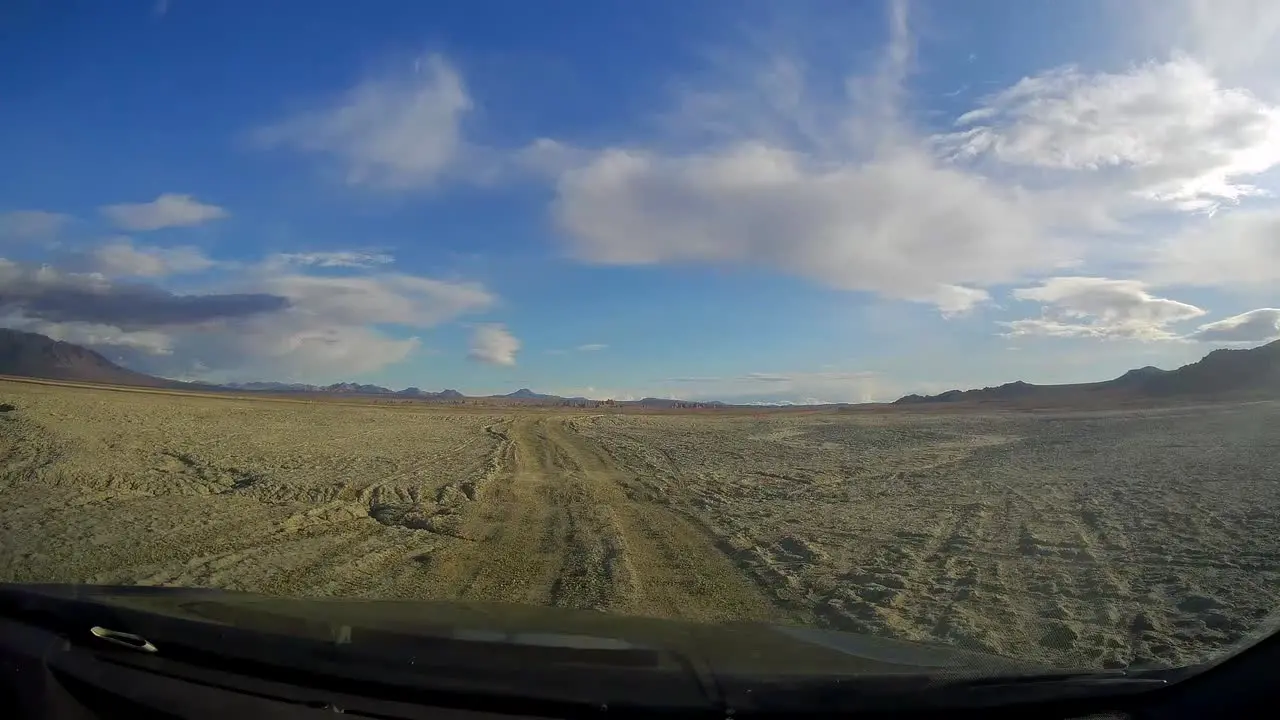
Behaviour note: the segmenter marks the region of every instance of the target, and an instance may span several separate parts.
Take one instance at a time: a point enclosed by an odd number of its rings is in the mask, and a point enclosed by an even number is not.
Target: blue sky
[[[490,393],[520,388],[599,397],[672,396],[750,401],[859,401],[1008,381],[1061,382],[1103,379],[1140,365],[1178,366],[1221,346],[1250,346],[1280,335],[1280,208],[1274,196],[1280,154],[1279,11],[1264,2],[742,2],[194,3],[24,1],[0,11],[0,236],[0,323],[86,344],[133,367],[173,377],[227,380],[355,381]]]

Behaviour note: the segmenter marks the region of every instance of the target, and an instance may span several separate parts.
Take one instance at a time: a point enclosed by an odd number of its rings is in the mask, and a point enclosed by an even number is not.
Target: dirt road
[[[706,533],[662,504],[659,498],[644,498],[631,483],[637,478],[614,463],[608,454],[572,429],[572,420],[562,415],[518,416],[498,432],[505,434],[500,466],[491,480],[478,488],[474,501],[468,504],[458,534],[466,540],[441,547],[425,558],[433,593],[471,599],[496,600],[615,611],[633,614],[711,620],[778,619],[780,612],[764,597],[757,585],[720,552]]]

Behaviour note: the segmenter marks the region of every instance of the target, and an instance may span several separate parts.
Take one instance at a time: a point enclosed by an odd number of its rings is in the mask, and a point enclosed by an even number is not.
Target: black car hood
[[[681,658],[722,677],[914,675],[998,675],[1043,672],[1045,668],[958,647],[931,645],[826,629],[756,623],[708,624],[664,619],[611,615],[603,612],[496,603],[277,597],[217,589],[123,586],[0,584],[0,597],[7,607],[91,606],[127,613],[130,632],[146,635],[147,619],[170,619],[344,646],[363,655],[417,641],[447,641],[452,646],[501,646],[529,659],[611,665],[662,663],[664,658]]]

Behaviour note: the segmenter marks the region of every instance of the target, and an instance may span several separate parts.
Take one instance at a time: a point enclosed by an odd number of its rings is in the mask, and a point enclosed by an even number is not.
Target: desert
[[[1279,402],[1256,401],[1113,410],[726,409],[682,412],[511,406],[460,406],[239,396],[12,379],[0,381],[0,581],[202,586],[290,595],[515,602],[714,622],[760,621],[805,624],[913,640],[949,643],[1060,667],[1166,666],[1198,662],[1260,630],[1280,600]]]

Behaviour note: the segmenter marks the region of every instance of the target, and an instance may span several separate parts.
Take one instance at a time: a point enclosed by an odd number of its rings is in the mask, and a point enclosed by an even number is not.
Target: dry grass
[[[1060,666],[1189,663],[1244,636],[1280,602],[1280,438],[1280,405],[1263,403],[1208,408],[1051,414],[787,413],[630,414],[259,400],[0,381],[0,470],[0,577],[5,580],[202,585],[284,594],[503,600],[712,621],[746,619],[802,622],[913,639],[950,642]]]

